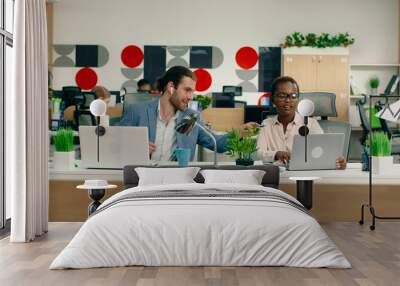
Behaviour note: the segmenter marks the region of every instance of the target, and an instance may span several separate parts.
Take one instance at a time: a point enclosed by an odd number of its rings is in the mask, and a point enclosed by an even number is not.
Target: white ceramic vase
[[[393,170],[393,156],[372,156],[372,173],[378,175],[386,174],[392,172]]]
[[[74,168],[75,167],[74,163],[75,159],[75,151],[65,152],[59,152],[55,151],[54,153],[53,162],[53,168],[56,170],[69,170]]]

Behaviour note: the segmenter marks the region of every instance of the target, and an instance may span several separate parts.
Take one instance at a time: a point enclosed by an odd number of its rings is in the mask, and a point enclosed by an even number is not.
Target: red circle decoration
[[[196,91],[200,91],[201,92],[206,90],[211,86],[212,82],[212,78],[209,72],[203,69],[198,69],[194,71],[194,73],[196,77],[196,88],[195,86]]]
[[[81,69],[76,73],[75,79],[77,86],[78,86],[83,90],[89,90],[95,87],[97,83],[98,79],[98,77],[96,73],[93,69],[86,67]]]
[[[257,51],[250,47],[242,47],[237,51],[236,56],[235,58],[237,63],[241,68],[245,69],[249,69],[253,67],[257,64],[258,60],[258,56]]]
[[[129,45],[122,50],[121,55],[121,59],[123,63],[124,64],[128,67],[130,68],[134,68],[138,66],[142,63],[144,56],[142,51],[139,46]]]

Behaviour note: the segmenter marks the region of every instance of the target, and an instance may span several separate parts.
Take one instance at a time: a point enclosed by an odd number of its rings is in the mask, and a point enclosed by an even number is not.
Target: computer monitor
[[[123,126],[105,127],[105,134],[99,138],[99,162],[97,159],[97,136],[95,132],[96,126],[79,126],[79,133],[81,153],[81,163],[83,168],[96,168],[103,169],[114,168],[121,169],[126,165],[144,165],[150,163],[148,147],[148,127],[127,127]]]
[[[245,122],[256,122],[260,124],[261,124],[264,119],[266,119],[267,116],[276,114],[276,110],[275,109],[268,106],[248,105],[245,108]]]
[[[234,96],[242,96],[242,87],[240,86],[223,86],[223,92],[226,93],[234,93]]]
[[[219,108],[234,108],[235,106],[234,99],[234,95],[233,93],[215,92],[213,93],[212,94],[212,107]]]

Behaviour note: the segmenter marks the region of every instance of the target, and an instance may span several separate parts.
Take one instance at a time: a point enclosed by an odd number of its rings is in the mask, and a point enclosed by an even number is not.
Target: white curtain
[[[30,241],[46,232],[48,228],[48,129],[47,52],[47,32],[45,0],[19,0],[15,2],[14,35],[14,49],[13,95],[8,98],[6,116],[7,125],[6,134],[6,164],[7,168],[6,175],[7,187],[11,188],[11,233],[10,242],[26,242]]]

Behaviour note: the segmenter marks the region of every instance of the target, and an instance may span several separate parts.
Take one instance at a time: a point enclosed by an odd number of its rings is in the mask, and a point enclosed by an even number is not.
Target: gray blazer
[[[124,113],[120,123],[121,126],[143,126],[148,127],[149,137],[149,142],[155,142],[157,118],[158,114],[157,111],[159,100],[155,100],[142,103],[134,104],[128,106]],[[195,126],[190,134],[186,135],[176,132],[177,147],[182,148],[189,148],[191,151],[191,159],[193,162],[196,144],[198,144],[211,150],[214,150],[213,140],[201,129],[197,126]],[[220,154],[225,151],[227,140],[227,135],[215,135],[217,143],[217,150]],[[183,118],[184,114],[182,112],[178,118],[178,124]],[[191,109],[185,112],[186,114],[195,112],[197,112]],[[204,124],[201,120],[197,122],[204,126]]]

